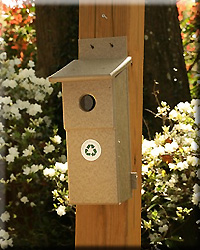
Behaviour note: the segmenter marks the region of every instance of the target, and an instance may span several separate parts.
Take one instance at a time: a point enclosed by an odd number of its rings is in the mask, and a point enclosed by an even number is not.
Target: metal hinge
[[[137,179],[138,177],[137,172],[131,172],[131,188],[133,189],[137,189]]]

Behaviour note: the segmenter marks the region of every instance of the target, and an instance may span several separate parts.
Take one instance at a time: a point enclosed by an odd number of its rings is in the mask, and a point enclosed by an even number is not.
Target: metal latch
[[[133,189],[137,189],[137,179],[138,177],[137,172],[131,172],[131,188]]]

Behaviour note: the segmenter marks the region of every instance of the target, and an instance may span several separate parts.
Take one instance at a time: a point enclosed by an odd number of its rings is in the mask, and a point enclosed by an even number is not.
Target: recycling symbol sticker
[[[101,154],[101,148],[100,144],[96,141],[92,139],[89,139],[87,140],[82,144],[81,149],[81,153],[84,158],[89,161],[94,161],[94,160],[98,159]]]

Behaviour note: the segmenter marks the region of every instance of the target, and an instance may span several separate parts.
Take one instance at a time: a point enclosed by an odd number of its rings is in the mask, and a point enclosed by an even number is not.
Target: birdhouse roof
[[[62,82],[85,79],[86,80],[92,80],[101,78],[105,78],[114,77],[118,74],[131,63],[131,58],[129,55],[129,57],[117,59],[84,59],[75,60],[73,61],[57,72],[49,77],[49,81],[52,82]]]

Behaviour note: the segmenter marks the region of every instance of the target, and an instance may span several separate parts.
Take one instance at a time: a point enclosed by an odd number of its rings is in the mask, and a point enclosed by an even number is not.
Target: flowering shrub
[[[59,198],[60,192],[62,196],[65,191],[67,196],[67,170],[65,142],[58,133],[58,128],[53,121],[56,111],[56,100],[60,100],[60,93],[57,85],[53,88],[49,81],[43,78],[37,78],[33,69],[34,65],[33,61],[29,61],[28,68],[22,69],[17,66],[22,62],[18,59],[6,60],[6,52],[0,53],[0,94],[0,158],[1,168],[0,185],[3,186],[6,192],[6,205],[5,210],[0,216],[0,221],[7,224],[7,229],[0,227],[0,245],[2,249],[12,245],[29,247],[44,246],[69,245],[70,241],[66,234],[67,231],[71,232],[72,221],[58,221],[56,213],[52,211],[56,209],[59,215],[63,215],[67,212],[73,212],[69,206],[63,211],[62,206],[67,204],[67,197],[66,202]],[[46,176],[54,177],[55,173],[58,179],[57,184],[62,183],[62,187],[57,191],[53,191],[54,196],[61,206],[53,208],[51,190],[54,190],[54,185]],[[7,174],[3,174],[2,170],[3,165]]]
[[[5,42],[4,49],[7,54],[7,56],[10,60],[14,55],[21,60],[21,67],[26,67],[29,60],[36,61],[36,42],[35,19],[35,7],[33,3],[27,3],[20,6],[9,7],[5,5],[3,5],[4,24],[2,36]]]
[[[180,226],[185,222],[196,206],[200,208],[200,171],[199,167],[200,161],[199,157],[200,153],[199,143],[200,131],[200,123],[198,110],[200,107],[200,100],[194,98],[191,102],[179,103],[172,111],[166,102],[161,102],[161,106],[159,107],[156,116],[163,119],[162,133],[156,133],[154,140],[150,140],[144,139],[142,147],[143,155],[142,176],[143,180],[142,189],[142,226],[143,242],[144,246],[151,244],[155,245],[164,244],[171,247],[174,241],[179,241],[183,240],[180,235]]]

